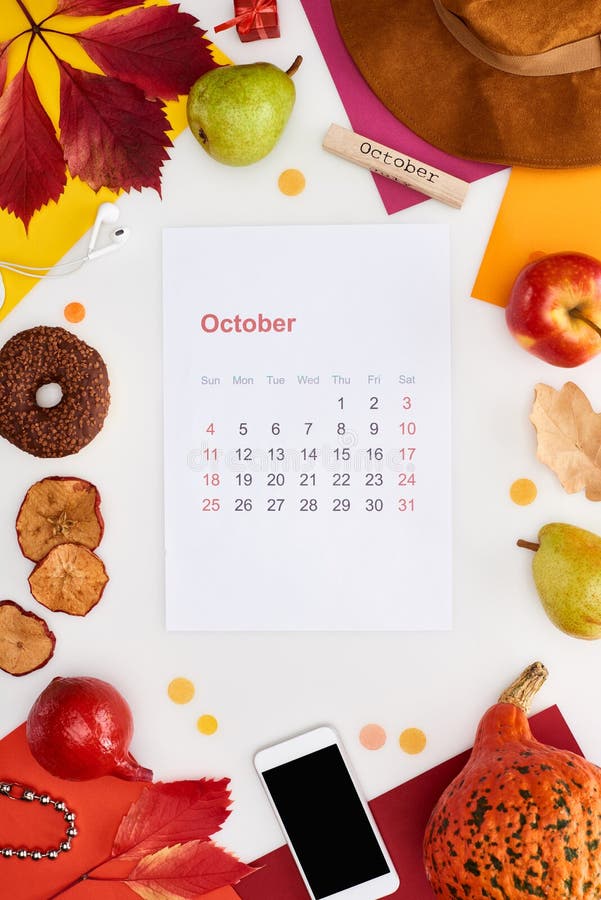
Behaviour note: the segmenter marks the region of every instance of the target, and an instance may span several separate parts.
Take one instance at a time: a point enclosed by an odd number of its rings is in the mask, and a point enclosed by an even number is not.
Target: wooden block
[[[331,153],[416,190],[430,197],[455,208],[461,208],[466,196],[469,185],[464,181],[395,150],[333,123],[328,130],[323,142],[323,148]]]

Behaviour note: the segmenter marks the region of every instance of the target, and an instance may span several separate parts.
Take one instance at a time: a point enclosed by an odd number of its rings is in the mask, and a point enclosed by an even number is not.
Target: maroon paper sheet
[[[434,895],[425,877],[422,862],[422,840],[429,815],[444,789],[462,769],[470,755],[468,750],[374,799],[370,806],[398,872],[401,886],[392,897],[410,900],[433,900]],[[283,846],[259,859],[253,864],[263,867],[236,886],[236,891],[242,900],[308,900],[308,895],[288,848]],[[534,736],[542,742],[583,755],[581,750],[557,706],[553,706],[532,717],[530,722]]]

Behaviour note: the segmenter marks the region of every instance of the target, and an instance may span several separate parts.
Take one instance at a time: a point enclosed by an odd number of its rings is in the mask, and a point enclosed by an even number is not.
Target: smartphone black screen
[[[354,786],[338,746],[332,745],[264,772],[263,776],[306,877],[317,900],[386,874],[390,871]]]

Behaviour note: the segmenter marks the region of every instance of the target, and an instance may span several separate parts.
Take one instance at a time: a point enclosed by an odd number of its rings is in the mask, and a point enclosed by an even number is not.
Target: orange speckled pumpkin
[[[601,769],[572,753],[541,744],[532,736],[526,715],[533,697],[548,674],[542,663],[534,663],[501,696],[500,701],[485,713],[479,725],[472,754],[465,767],[444,792],[431,815],[425,834],[424,859],[427,876],[437,896],[446,900],[525,900],[532,897],[548,900],[593,900],[601,897]]]

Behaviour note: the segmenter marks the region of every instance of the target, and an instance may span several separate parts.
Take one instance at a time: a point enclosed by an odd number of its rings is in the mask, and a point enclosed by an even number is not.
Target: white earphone
[[[91,232],[86,255],[85,256],[53,265],[43,266],[31,266],[23,264],[0,260],[0,267],[24,276],[38,279],[45,278],[55,278],[70,274],[76,271],[88,262],[119,249],[129,239],[130,231],[125,225],[114,228],[109,237],[110,242],[106,245],[96,249],[96,243],[102,226],[106,224],[115,224],[118,220],[120,212],[116,204],[108,202],[102,202],[98,208]],[[0,274],[0,308],[5,300],[5,292],[4,283]]]

